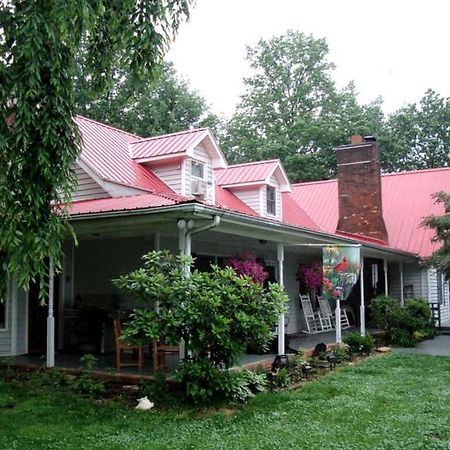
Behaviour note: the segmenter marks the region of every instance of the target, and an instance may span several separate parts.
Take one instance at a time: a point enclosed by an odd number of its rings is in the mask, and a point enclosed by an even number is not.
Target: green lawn
[[[267,393],[258,396],[249,405],[241,407],[232,414],[226,411],[217,413],[194,412],[185,410],[140,412],[120,404],[96,404],[64,390],[46,388],[32,389],[25,383],[0,381],[0,449],[9,449],[235,449],[433,449],[450,448],[450,359],[407,354],[393,354],[383,357],[374,357],[353,366],[340,369],[304,386],[300,390],[276,394]]]

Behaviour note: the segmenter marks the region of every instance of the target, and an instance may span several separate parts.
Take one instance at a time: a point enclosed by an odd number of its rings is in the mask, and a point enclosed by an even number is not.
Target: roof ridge
[[[433,172],[450,170],[450,166],[448,167],[430,168],[424,169],[420,169],[409,171],[396,172],[382,173],[381,175],[382,177],[387,176],[395,176],[412,174],[416,174]]]
[[[251,162],[241,163],[230,165],[224,169],[230,169],[232,168],[245,166],[252,165],[256,165],[266,163],[275,163],[273,162],[281,163],[279,159],[273,159],[269,160],[263,160]],[[217,169],[220,170],[222,169]]]
[[[380,177],[402,176],[406,175],[426,173],[432,172],[445,171],[450,170],[450,166],[448,167],[441,167],[437,168],[421,169],[409,171],[396,172],[382,173]],[[291,186],[303,186],[307,185],[324,183],[331,182],[337,182],[337,178],[332,178],[334,179],[320,180],[292,183]]]
[[[139,136],[135,134],[119,128],[106,124],[90,118],[77,114],[75,117],[95,124],[115,131],[121,133],[140,139],[140,137]]]
[[[296,186],[302,186],[314,184],[327,183],[335,182],[338,180],[335,178],[331,179],[321,180],[309,181],[303,182],[291,183],[291,186],[295,187]]]
[[[207,131],[208,129],[207,127],[203,127],[201,128],[196,128],[189,130],[185,130],[177,132],[169,133],[160,135],[152,136],[144,138],[140,138],[135,141],[129,143],[130,145],[147,141],[159,139],[166,137],[170,137],[178,135],[191,133],[203,131]]]

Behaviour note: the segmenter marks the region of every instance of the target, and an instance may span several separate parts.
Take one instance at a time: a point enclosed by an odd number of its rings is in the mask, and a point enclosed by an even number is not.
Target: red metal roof
[[[293,198],[292,193],[287,192],[282,194],[283,221],[286,223],[304,228],[308,228],[314,230],[320,230],[316,223],[312,220]]]
[[[132,159],[143,159],[166,155],[172,155],[180,153],[184,153],[196,143],[208,134],[208,128],[201,128],[199,129],[189,130],[165,135],[152,137],[144,139],[135,140],[130,144],[131,156]]]
[[[132,134],[126,132],[80,116],[76,116],[75,121],[79,128],[82,138],[82,146],[81,159],[86,162],[93,171],[101,178],[108,181],[154,192],[174,193],[174,191],[168,186],[156,175],[146,168],[135,162],[131,159],[128,144],[136,140],[138,137]]]
[[[225,169],[215,169],[215,175],[217,184],[224,186],[238,185],[248,183],[264,182],[280,164],[279,160],[269,160],[233,165],[229,166]]]
[[[229,191],[219,186],[216,186],[216,205],[222,208],[242,213],[243,214],[254,216],[258,216],[258,214],[237,197]]]
[[[450,168],[440,168],[427,170],[382,175],[382,196],[383,214],[388,233],[389,247],[417,254],[423,257],[429,256],[434,250],[438,248],[438,244],[431,242],[434,232],[421,226],[424,217],[433,214],[441,214],[445,211],[442,204],[435,204],[431,196],[438,191],[450,192]],[[329,181],[294,184],[292,195],[295,200],[322,230],[329,233],[335,233],[338,221],[338,203],[337,180],[327,180]]]
[[[118,211],[123,211],[152,208],[152,207],[169,206],[178,203],[176,200],[152,194],[142,194],[131,196],[88,200],[73,202],[69,209],[70,216],[75,216],[85,214],[91,214]]]

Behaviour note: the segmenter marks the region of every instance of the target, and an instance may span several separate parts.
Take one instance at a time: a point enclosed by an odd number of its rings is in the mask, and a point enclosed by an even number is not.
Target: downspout
[[[181,255],[191,256],[191,239],[192,235],[198,234],[205,231],[215,228],[220,224],[220,216],[215,215],[211,223],[206,224],[197,228],[194,228],[194,221],[192,220],[187,221],[183,219],[178,220],[177,225],[179,229],[179,247]],[[183,339],[180,343],[180,349],[179,356],[181,361],[186,358],[186,352],[185,343]],[[186,277],[189,277],[190,272],[190,268],[187,264],[185,267],[184,273]]]

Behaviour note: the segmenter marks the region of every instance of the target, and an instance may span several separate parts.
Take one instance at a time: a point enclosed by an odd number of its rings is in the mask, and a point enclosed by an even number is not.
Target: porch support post
[[[186,255],[186,232],[187,224],[185,220],[179,220],[177,223],[179,230],[179,253],[182,255]],[[185,342],[182,338],[179,344],[179,358],[182,362],[185,358]],[[184,272],[185,276],[190,275],[186,267],[184,267]]]
[[[279,317],[278,326],[278,355],[285,355],[285,316],[283,312]],[[278,275],[278,282],[283,288],[284,284],[284,247],[283,243],[278,243],[277,246]]]
[[[46,362],[47,368],[53,368],[55,365],[55,332],[54,309],[54,262],[52,256],[49,259],[49,279],[48,306],[47,329],[47,349]]]
[[[336,341],[337,345],[342,343],[342,339],[341,318],[341,311],[340,302],[341,302],[340,298],[336,298],[335,318],[336,337]]]
[[[360,332],[363,337],[366,333],[365,320],[365,308],[364,287],[364,259],[362,255],[360,257],[360,295],[361,299],[360,308]]]
[[[159,232],[155,232],[154,237],[154,249],[157,251],[161,250],[160,249],[160,234]]]
[[[388,263],[387,259],[384,259],[383,261],[384,275],[384,279],[385,295],[388,296],[389,294],[388,275]]]
[[[404,306],[404,290],[403,271],[403,262],[401,262],[399,263],[400,281],[400,302],[401,306]]]

